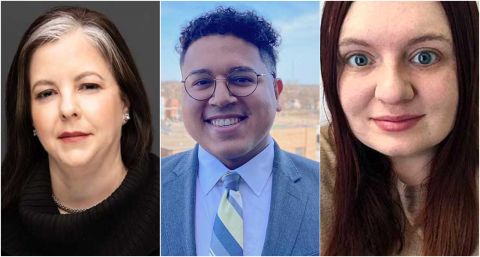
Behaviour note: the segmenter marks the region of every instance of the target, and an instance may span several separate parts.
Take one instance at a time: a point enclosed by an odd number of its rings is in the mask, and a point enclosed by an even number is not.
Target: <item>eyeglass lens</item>
[[[208,73],[194,73],[188,76],[185,81],[185,87],[189,95],[194,98],[198,100],[203,100],[207,99],[213,95],[215,88],[215,84],[217,80],[226,80],[227,85],[231,94],[235,96],[247,96],[255,90],[258,83],[258,76],[256,72],[252,71],[236,71],[231,73],[224,79],[216,79],[212,74]]]

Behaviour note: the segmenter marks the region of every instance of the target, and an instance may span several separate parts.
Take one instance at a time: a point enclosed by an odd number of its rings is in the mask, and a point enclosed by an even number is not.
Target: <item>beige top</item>
[[[335,176],[334,171],[336,161],[334,148],[333,135],[329,135],[328,130],[328,125],[321,128],[320,142],[321,148],[320,152],[321,180],[321,231],[321,252],[323,252],[327,238],[333,222],[334,209],[333,202],[333,193]],[[415,219],[418,215],[425,201],[426,188],[422,185],[418,186],[409,186],[397,179],[398,196],[408,221],[405,228],[405,243],[403,248],[399,255],[422,255],[422,249],[423,239],[422,228],[416,224]],[[478,255],[478,247],[473,255]]]

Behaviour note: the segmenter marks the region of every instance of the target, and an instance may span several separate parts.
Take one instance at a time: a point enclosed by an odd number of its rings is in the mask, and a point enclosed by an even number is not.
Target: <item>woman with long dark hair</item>
[[[59,7],[50,10],[36,19],[24,34],[10,69],[6,84],[7,151],[2,166],[2,253],[10,255],[142,255],[159,254],[159,158],[150,153],[152,140],[150,111],[144,87],[127,45],[114,24],[100,13],[81,7]]]
[[[331,115],[330,125],[321,130],[321,250],[323,255],[470,255],[478,252],[478,67],[478,8],[475,2],[327,2],[324,6],[321,27],[321,69],[326,99]]]

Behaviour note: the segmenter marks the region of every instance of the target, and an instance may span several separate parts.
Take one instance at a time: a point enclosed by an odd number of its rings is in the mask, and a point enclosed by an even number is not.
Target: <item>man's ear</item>
[[[281,110],[280,102],[279,101],[279,97],[283,90],[283,82],[280,78],[276,78],[278,79],[275,79],[274,92],[275,90],[275,96],[277,100],[277,109],[276,107],[277,112],[280,112]]]
[[[275,91],[275,95],[277,99],[278,99],[278,98],[281,93],[283,89],[283,82],[280,78],[276,78],[278,79],[275,79],[275,88],[274,86]]]

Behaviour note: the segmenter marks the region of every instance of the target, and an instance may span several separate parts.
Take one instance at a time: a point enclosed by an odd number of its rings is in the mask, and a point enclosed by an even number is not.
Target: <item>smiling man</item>
[[[279,98],[284,85],[276,75],[277,50],[280,40],[279,35],[266,20],[252,12],[240,12],[231,8],[219,8],[190,22],[181,34],[179,48],[184,91],[182,107],[185,127],[197,144],[194,149],[162,159],[162,255],[319,255],[319,163],[281,150],[269,134],[277,112],[280,111]]]

